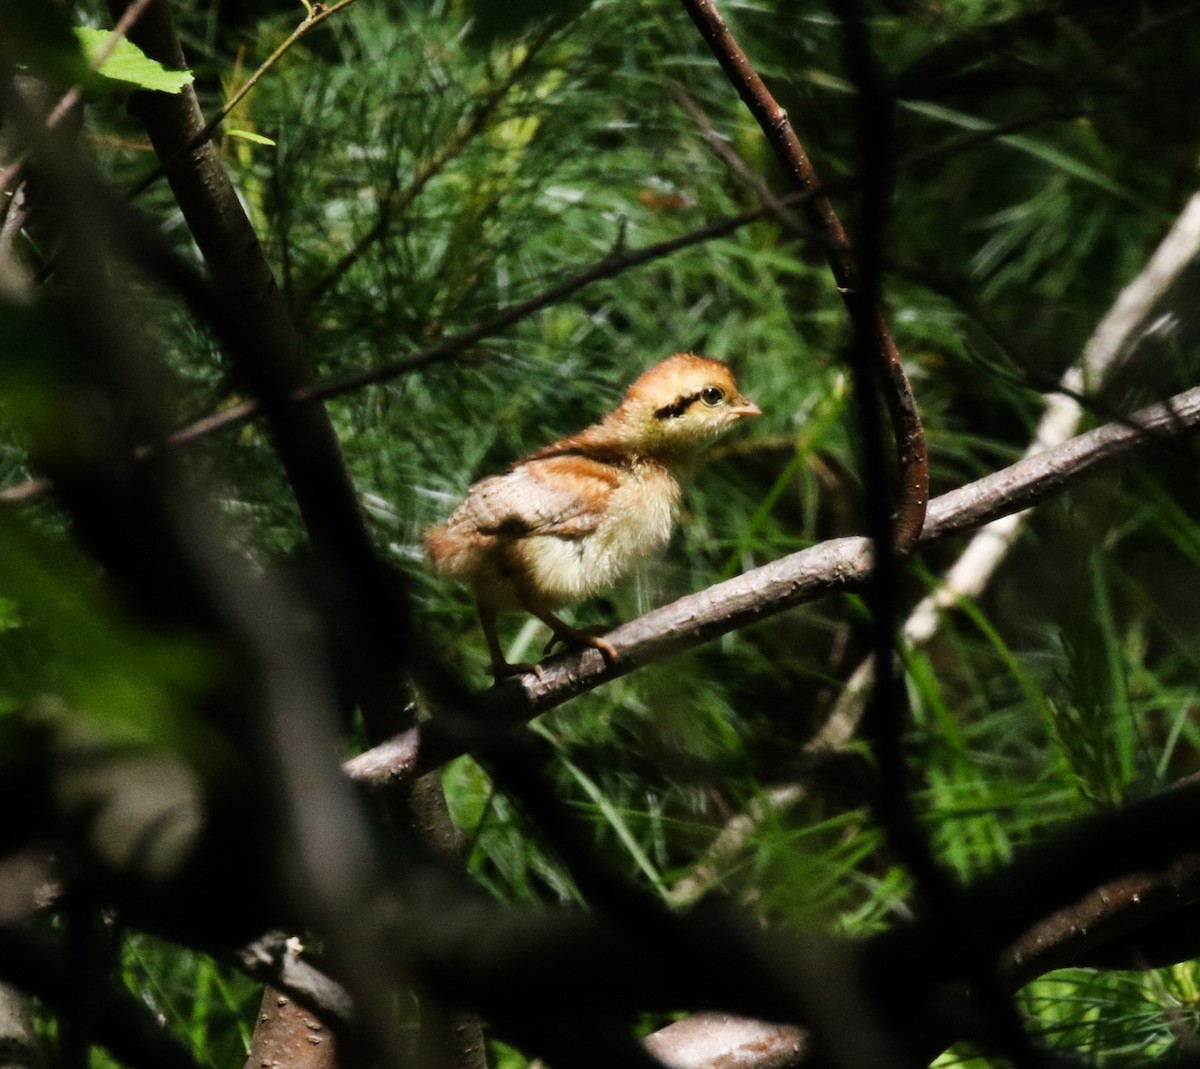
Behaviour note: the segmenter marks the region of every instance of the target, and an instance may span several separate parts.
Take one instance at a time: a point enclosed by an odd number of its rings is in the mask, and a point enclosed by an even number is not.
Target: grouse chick
[[[552,610],[581,601],[610,586],[633,562],[663,547],[669,540],[680,498],[679,477],[701,449],[746,417],[761,415],[759,407],[742,395],[728,366],[714,359],[688,353],[671,356],[643,373],[630,387],[618,407],[594,425],[543,448],[505,472],[476,482],[445,523],[429,528],[424,539],[436,571],[472,586],[495,677],[533,670],[535,666],[506,663],[496,632],[497,611],[510,605],[523,608],[550,626],[555,642],[596,648],[611,662],[618,656],[611,643],[566,624]]]

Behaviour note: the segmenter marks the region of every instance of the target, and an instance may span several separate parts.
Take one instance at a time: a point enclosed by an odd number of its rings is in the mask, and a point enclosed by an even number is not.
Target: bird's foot
[[[510,663],[502,661],[490,665],[489,670],[496,681],[509,677],[531,673],[540,680],[544,674],[540,664],[526,663]]]
[[[588,630],[564,627],[560,630],[556,630],[544,649],[544,655],[548,655],[561,643],[564,647],[587,648],[594,648],[598,650],[609,664],[615,663],[618,658],[618,653],[611,643]]]

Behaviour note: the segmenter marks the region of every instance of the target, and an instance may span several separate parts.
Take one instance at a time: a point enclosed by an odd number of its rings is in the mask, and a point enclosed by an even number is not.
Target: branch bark
[[[285,1066],[289,1069],[335,1069],[339,1065],[336,1037],[318,1016],[271,986],[266,986],[264,991],[259,1013],[245,1064],[245,1069],[260,1069],[264,1066]]]
[[[161,160],[171,188],[238,330],[226,331],[228,356],[261,405],[315,554],[329,580],[345,599],[359,657],[356,692],[369,733],[378,739],[406,724],[409,693],[405,669],[408,623],[402,579],[377,556],[331,422],[320,399],[293,400],[310,384],[296,331],[263,249],[211,142],[194,92],[188,87],[180,95],[136,94],[134,103]],[[351,841],[342,848],[320,832],[319,822],[305,821],[304,787],[313,785],[312,775],[296,759],[272,708],[262,713],[274,763],[281,811],[295,824],[294,849],[305,864],[299,878],[307,885],[305,906],[322,930],[363,1011],[363,1023],[379,1054],[394,1056],[391,990],[383,981],[377,930],[361,913],[374,892],[374,873]],[[166,5],[155,0],[132,36],[148,55],[171,67],[186,66]],[[312,1038],[307,1018],[267,1014],[264,1041],[293,1042],[302,1046]],[[294,726],[315,751],[320,749],[331,702]],[[360,831],[355,812],[346,810],[344,826]],[[271,657],[270,636],[265,636],[263,662],[279,666]],[[111,0],[115,15],[125,6],[124,0]],[[320,1054],[331,1060],[335,1053],[328,1045]],[[247,612],[246,623],[258,620]]]
[[[1079,360],[1062,378],[1059,391],[1051,395],[1025,456],[1029,457],[1067,441],[1077,430],[1085,412],[1079,398],[1100,390],[1136,342],[1136,334],[1149,320],[1155,308],[1200,250],[1200,192],[1193,195],[1141,272],[1123,288],[1115,303],[1095,328]],[[979,530],[936,589],[922,599],[906,620],[902,634],[909,646],[921,646],[935,636],[945,610],[964,598],[978,597],[1006,557],[1021,531],[1026,516],[1016,513],[994,521]],[[874,660],[869,657],[853,672],[820,734],[819,744],[836,746],[849,739],[860,719],[874,676]]]
[[[212,142],[186,148],[206,126],[194,90],[188,85],[178,94],[136,92],[130,104],[145,126],[160,159],[171,162],[166,168],[167,179],[214,281],[240,325],[244,343],[230,353],[237,370],[260,399],[306,526],[317,551],[349,561],[361,561],[374,555],[353,489],[342,464],[338,442],[322,406],[318,402],[291,403],[289,386],[305,386],[307,379],[297,336],[268,261]],[[187,67],[165,3],[155,0],[132,30],[129,38],[151,57],[171,68]],[[114,16],[119,18],[129,5],[125,0],[109,0]]]
[[[544,910],[538,915],[458,896],[451,888],[430,888],[426,890],[440,923],[425,925],[419,912],[404,919],[411,951],[439,984],[502,1021],[511,1013],[551,1016],[569,1033],[636,1010],[685,1007],[698,1001],[737,1013],[779,1013],[780,1026],[708,1013],[667,1027],[647,1041],[652,1053],[680,1069],[736,1065],[745,1069],[776,1069],[832,1054],[843,1065],[911,1064],[865,1060],[851,1032],[861,1025],[873,1046],[887,1043],[890,1027],[880,1022],[882,1002],[903,1023],[902,1054],[932,1057],[967,1029],[967,1006],[954,1007],[963,961],[938,912],[925,907],[912,919],[868,940],[803,938],[777,931],[762,933],[701,912],[670,919],[670,931],[621,923],[620,917]],[[1200,896],[1200,827],[1192,818],[1200,798],[1200,780],[1194,778],[1149,798],[1087,818],[1018,853],[1012,862],[963,888],[964,905],[980,920],[989,959],[1011,991],[1053,967],[1079,962],[1142,931],[1190,917]],[[1176,954],[1191,956],[1195,946],[1176,944]]]
[[[838,288],[853,315],[856,300],[860,300],[860,268],[831,200],[820,191],[820,181],[783,108],[774,99],[711,0],[681,0],[684,7],[757,123],[787,174],[800,192],[813,194],[801,207],[811,226],[824,239],[822,244]],[[928,504],[929,482],[927,449],[911,387],[881,309],[871,312],[879,362],[876,379],[883,394],[894,432],[902,486],[894,537],[897,551],[906,554],[918,541]]]
[[[865,582],[871,570],[870,542],[864,537],[847,537],[821,543],[685,597],[624,624],[604,636],[618,650],[618,660],[611,665],[595,650],[562,655],[544,663],[540,677],[530,674],[508,679],[494,687],[482,701],[495,717],[496,733],[525,721],[637,668],[827,594],[855,589]],[[1164,403],[1143,409],[1126,421],[1110,423],[937,498],[931,504],[919,544],[927,544],[1045,501],[1114,463],[1127,463],[1200,426],[1200,388],[1194,388]],[[476,726],[439,716],[349,760],[344,767],[350,777],[374,787],[390,787],[435,767],[483,742]]]

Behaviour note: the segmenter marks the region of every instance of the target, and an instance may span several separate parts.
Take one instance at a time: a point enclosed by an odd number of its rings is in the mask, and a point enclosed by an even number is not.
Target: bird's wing
[[[477,483],[462,506],[467,520],[483,533],[507,537],[551,536],[566,539],[580,538],[595,530],[603,518],[611,493],[620,481],[620,471],[611,465],[581,457],[568,455],[526,461],[506,474],[487,478]]]

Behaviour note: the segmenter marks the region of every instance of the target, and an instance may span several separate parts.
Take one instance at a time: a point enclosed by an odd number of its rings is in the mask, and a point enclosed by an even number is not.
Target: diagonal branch
[[[136,93],[133,102],[163,164],[173,193],[210,270],[221,301],[222,338],[235,371],[259,401],[319,566],[345,601],[360,661],[355,693],[368,726],[388,724],[375,733],[381,738],[403,724],[408,620],[402,579],[377,555],[325,406],[315,399],[296,404],[292,398],[310,382],[299,339],[263,249],[211,140],[187,148],[204,130],[203,116],[190,86],[177,97]],[[371,1038],[381,1052],[392,1049],[388,991],[377,979],[384,969],[375,926],[363,920],[361,904],[371,898],[373,874],[369,865],[332,864],[339,855],[357,860],[349,843],[341,855],[320,831],[330,826],[309,820],[300,785],[314,782],[302,759],[311,750],[290,746],[274,713],[279,703],[264,703],[262,730],[277,761],[278,804],[296,831],[308,916],[321,928],[363,1010]],[[171,67],[184,67],[184,58],[165,0],[155,0],[135,30],[136,41],[148,55]],[[261,660],[272,667],[280,691],[293,682],[267,651]],[[331,729],[319,714],[301,723],[316,735]],[[232,603],[238,592],[231,583],[222,600]],[[247,624],[261,624],[260,615],[246,611]],[[128,0],[109,0],[118,15]]]
[[[823,244],[834,279],[851,312],[860,290],[860,268],[831,201],[823,192],[816,171],[798,139],[783,108],[777,103],[710,0],[682,0],[683,5],[756,121],[797,189],[814,194],[802,207],[811,227],[825,239]],[[895,437],[901,475],[902,488],[895,533],[896,549],[903,553],[915,546],[923,525],[929,490],[928,459],[923,432],[908,379],[882,312],[873,311],[873,324],[880,365],[877,377],[884,394]]]
[[[503,681],[484,700],[497,716],[497,731],[522,723],[610,680],[744,626],[831,593],[858,589],[868,578],[872,566],[869,539],[850,536],[821,543],[685,597],[624,624],[605,636],[620,655],[611,665],[594,649],[558,657],[543,664],[540,676],[529,674]],[[1132,418],[1103,426],[948,493],[932,501],[919,544],[925,545],[1036,505],[1117,463],[1128,463],[1200,426],[1200,391],[1200,386],[1136,413]],[[437,766],[483,741],[448,718],[437,717],[348,761],[345,768],[352,777],[374,787],[388,787]]]
[[[358,512],[357,499],[341,461],[339,445],[323,408],[316,404],[291,404],[288,395],[306,379],[299,341],[266,256],[213,144],[207,141],[188,149],[205,124],[194,90],[188,85],[177,95],[136,92],[131,105],[143,123],[164,166],[172,191],[232,318],[239,320],[241,344],[229,348],[238,371],[262,403],[306,526],[318,552],[336,554],[347,560],[359,560],[372,555],[369,536]],[[186,63],[165,2],[155,0],[129,37],[153,58],[172,68],[184,68]],[[115,16],[120,16],[128,5],[125,0],[109,0]]]
[[[1136,345],[1139,334],[1172,286],[1200,252],[1200,193],[1195,193],[1188,202],[1141,272],[1123,288],[1113,305],[1096,326],[1079,360],[1067,370],[1047,404],[1025,456],[1032,456],[1068,440],[1078,430],[1088,395],[1099,391]],[[935,636],[945,610],[965,599],[979,596],[1016,542],[1025,520],[1021,514],[1012,514],[994,521],[980,530],[945,575],[941,584],[919,602],[904,624],[903,637],[910,646],[922,646]],[[839,745],[848,740],[859,720],[874,676],[874,658],[867,658],[853,672],[817,740],[825,745]]]
[[[766,208],[718,219],[689,233],[638,249],[613,252],[575,274],[526,299],[501,309],[484,321],[433,346],[381,366],[301,388],[289,398],[293,404],[331,399],[389,380],[418,369],[450,361],[479,342],[496,334],[590,285],[733,232],[770,216]],[[262,401],[252,398],[183,426],[163,441],[164,446],[187,445],[251,421],[265,413]],[[50,479],[36,478],[0,490],[0,504],[23,506],[41,500],[53,489]],[[780,199],[790,207],[805,199],[801,196]],[[138,451],[142,460],[154,451],[148,445]]]

